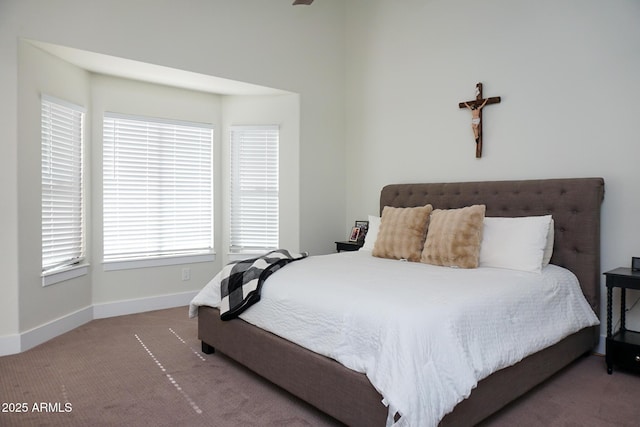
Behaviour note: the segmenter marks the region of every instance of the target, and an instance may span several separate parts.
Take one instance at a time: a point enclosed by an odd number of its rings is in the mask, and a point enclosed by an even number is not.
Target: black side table
[[[337,252],[346,251],[356,251],[362,247],[364,242],[337,241],[336,242],[336,248]]]
[[[606,277],[607,297],[607,323],[606,356],[607,371],[610,375],[614,365],[630,370],[640,372],[640,332],[627,330],[625,321],[626,309],[626,289],[635,289],[640,290],[640,272],[633,271],[629,268],[625,268],[621,267],[604,273]],[[614,334],[612,330],[612,292],[615,287],[620,288],[621,295],[620,318],[620,329]]]

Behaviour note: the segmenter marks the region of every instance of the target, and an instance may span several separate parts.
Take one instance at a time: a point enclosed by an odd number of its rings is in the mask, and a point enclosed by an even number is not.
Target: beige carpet
[[[0,398],[1,402],[28,403],[27,413],[0,413],[0,426],[283,426],[330,426],[334,421],[255,376],[223,356],[202,354],[196,335],[196,321],[188,319],[186,307],[106,319],[96,320],[24,353],[0,358]],[[42,403],[58,404],[62,412],[35,412],[32,405]],[[71,411],[65,412],[65,404],[69,404]]]
[[[203,355],[196,334],[196,321],[187,318],[187,307],[176,308],[94,321],[24,353],[0,358],[0,426],[311,426],[337,426],[337,422],[253,374],[220,354]],[[640,388],[640,376],[617,371],[607,376],[602,357],[590,356],[581,360],[486,422],[484,426],[639,426],[640,411],[636,396]]]

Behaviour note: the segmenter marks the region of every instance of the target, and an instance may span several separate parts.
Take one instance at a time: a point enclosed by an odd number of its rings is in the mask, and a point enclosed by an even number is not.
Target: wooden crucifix
[[[468,108],[472,114],[472,120],[471,124],[476,144],[476,158],[480,158],[482,154],[482,109],[487,105],[499,103],[501,102],[501,97],[495,97],[483,98],[482,91],[482,83],[476,83],[476,99],[469,101],[459,103],[459,108]]]

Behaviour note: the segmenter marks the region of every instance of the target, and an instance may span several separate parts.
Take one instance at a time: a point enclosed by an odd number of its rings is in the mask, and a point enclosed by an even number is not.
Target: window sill
[[[215,260],[215,256],[214,252],[209,254],[187,255],[168,257],[162,257],[146,259],[129,259],[123,260],[103,261],[103,265],[104,271],[112,271],[165,266],[206,262],[210,262]]]
[[[264,249],[262,250],[257,250],[251,251],[251,250],[239,252],[231,252],[227,253],[228,261],[238,261],[246,259],[255,258],[263,255],[273,250],[274,249]]]
[[[81,264],[72,266],[62,269],[54,271],[46,272],[41,275],[42,279],[42,286],[44,287],[68,280],[83,276],[89,273],[88,272],[89,264]]]

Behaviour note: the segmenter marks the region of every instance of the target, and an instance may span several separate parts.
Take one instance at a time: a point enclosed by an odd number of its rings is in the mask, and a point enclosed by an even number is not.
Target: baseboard
[[[92,307],[90,306],[77,311],[29,330],[20,334],[20,351],[25,351],[60,335],[70,331],[92,320]]]
[[[157,296],[153,297],[111,302],[108,303],[94,304],[93,309],[93,319],[105,318],[144,312],[188,305],[192,299],[196,296],[199,291],[190,291],[181,293]]]
[[[12,335],[0,336],[0,356],[4,356],[18,353],[21,351],[20,346],[20,335],[16,334]]]
[[[600,339],[598,344],[596,348],[594,349],[594,353],[601,355],[605,355],[606,353],[606,335],[600,335]]]
[[[188,305],[199,291],[190,291],[188,292],[113,302],[92,305],[19,334],[0,336],[0,356],[4,356],[18,353],[28,350],[49,340],[72,330],[94,319],[106,318]]]

